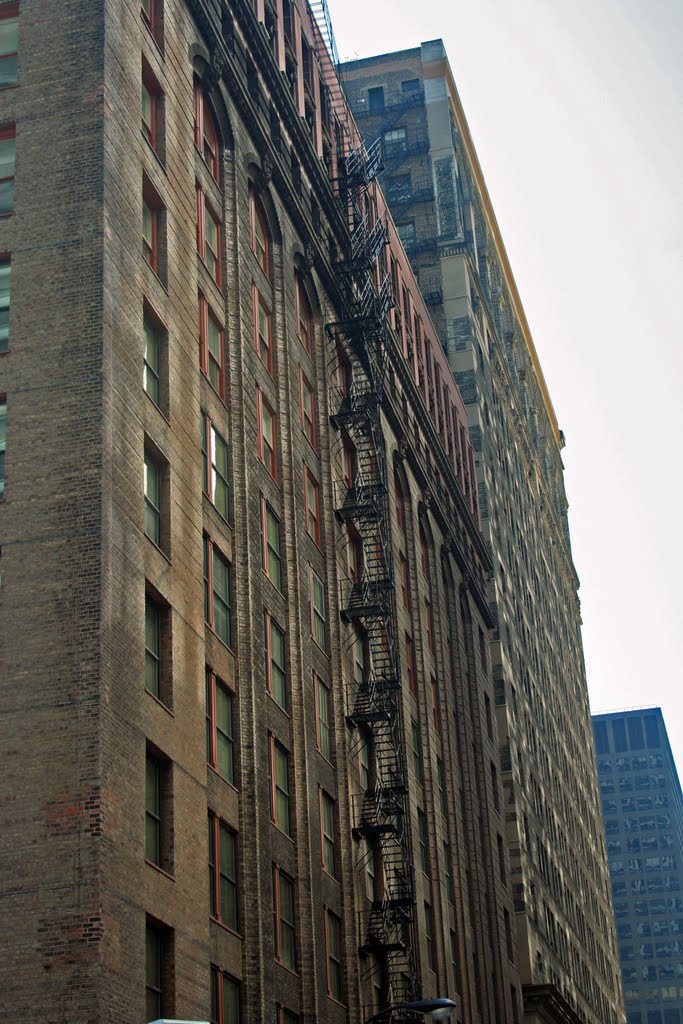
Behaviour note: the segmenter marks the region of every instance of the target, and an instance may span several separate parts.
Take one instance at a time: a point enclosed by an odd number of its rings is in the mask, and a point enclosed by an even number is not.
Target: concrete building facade
[[[661,709],[652,707],[592,716],[623,984],[628,1024],[679,1024],[683,1019],[683,796]]]
[[[514,900],[518,963],[524,987],[525,1021],[581,1020],[593,1024],[623,1021],[623,1007],[582,649],[577,577],[571,555],[561,454],[562,438],[442,41],[436,40],[412,49],[347,63],[340,69],[347,99],[367,142],[381,138],[385,154],[382,187],[467,408],[469,436],[475,451],[480,515],[492,566],[488,584],[488,601],[495,624],[491,647],[500,748],[490,771],[500,773],[505,791],[505,816]],[[434,353],[423,346],[418,356],[427,379]],[[429,400],[439,401],[437,386]]]
[[[0,850],[3,1011],[21,1022],[139,1022],[172,1017],[232,1024],[363,1021],[380,1008],[417,995],[454,997],[459,1024],[521,1023],[523,1010],[513,923],[519,869],[507,854],[505,792],[497,760],[504,718],[496,717],[487,582],[493,566],[480,529],[474,452],[467,435],[467,411],[376,183],[378,151],[365,148],[341,96],[320,23],[300,0],[91,0],[27,0],[0,4],[0,144],[3,160],[0,277],[0,703],[3,811]],[[432,352],[426,374],[420,346]]]

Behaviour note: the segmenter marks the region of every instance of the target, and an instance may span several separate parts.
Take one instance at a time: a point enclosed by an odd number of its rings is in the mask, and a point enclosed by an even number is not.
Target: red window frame
[[[306,530],[318,547],[320,547],[321,539],[320,504],[320,490],[318,482],[305,464],[303,470],[304,492],[305,524]],[[311,492],[312,491],[314,505],[312,509],[310,504]]]
[[[276,454],[277,432],[277,415],[259,387],[257,389],[256,399],[257,411],[257,429],[258,457],[265,466],[272,478],[277,481],[277,459]],[[263,427],[263,416],[265,408],[272,419],[272,449],[265,437]]]
[[[325,588],[323,579],[316,573],[312,566],[309,565],[309,589],[310,617],[311,635],[315,643],[321,650],[325,651],[327,638]],[[314,576],[320,583],[322,588],[323,598],[323,615],[318,614],[317,617],[322,620],[325,634],[325,643],[321,646],[315,631],[316,617],[316,611],[314,603],[314,586],[313,588]]]
[[[277,589],[281,591],[282,581],[282,549],[281,520],[265,497],[261,496],[261,503],[262,554],[262,568],[264,573]],[[278,523],[278,549],[276,553],[278,560],[276,578],[272,575],[270,571],[268,554],[270,549],[268,541],[268,511]]]
[[[368,669],[368,660],[367,637],[364,631],[356,624],[353,634],[353,669],[354,681],[358,684],[363,683],[366,677]]]
[[[352,380],[352,365],[341,346],[337,345],[337,356],[336,379],[337,388],[340,399],[348,398],[350,395]]]
[[[216,673],[207,666],[205,671],[206,677],[208,703],[207,712],[208,741],[207,760],[208,765],[227,782],[234,786],[235,772],[234,701],[235,697],[234,693]],[[218,752],[216,698],[216,691],[218,687],[222,688],[228,695],[231,705],[232,752],[231,779],[221,773],[218,766]]]
[[[272,322],[272,316],[270,308],[261,294],[256,284],[252,285],[252,295],[253,335],[254,347],[259,357],[264,364],[268,372],[272,375],[273,367]],[[260,317],[261,312],[266,316],[267,336],[264,336],[261,330]]]
[[[313,671],[312,675],[313,681],[314,700],[316,735],[316,748],[323,757],[329,761],[332,753],[331,703],[330,698],[330,688],[325,682],[319,674]],[[320,712],[319,686],[325,689],[327,695],[326,699],[327,713],[327,723],[326,721],[329,750],[323,750],[320,727],[321,718]]]
[[[282,924],[280,890],[280,880],[284,877],[291,887],[293,899],[292,903],[295,908],[295,886],[294,881],[286,872],[282,871],[279,865],[274,863],[273,868],[274,921],[275,926],[274,933],[274,952],[276,962],[291,971],[296,971],[296,920],[291,921],[294,943],[294,961],[291,965],[285,962],[282,957],[283,946],[282,941]]]
[[[341,1003],[343,995],[343,965],[341,957],[342,947],[342,936],[341,919],[329,909],[325,907],[324,934],[325,932],[325,953],[326,971],[327,993],[328,997],[338,1003]],[[338,933],[340,952],[340,959],[337,961],[339,965],[339,976],[340,992],[333,991],[332,983],[330,935],[330,918],[334,918],[338,929]]]
[[[284,648],[286,640],[284,632],[279,625],[268,609],[264,609],[264,623],[266,663],[266,673],[267,691],[276,703],[285,710],[287,710],[288,700],[288,688],[286,670],[286,663],[282,668],[284,678],[283,683],[283,701],[280,701],[276,695],[273,688],[273,672],[272,633],[273,627],[281,633],[283,638],[283,658],[284,656]]]
[[[424,599],[425,611],[426,634],[428,650],[432,655],[434,652],[433,620],[431,604],[427,597]]]
[[[161,46],[161,20],[159,8],[160,0],[149,0],[148,4],[141,0],[141,15],[144,23],[157,44]]]
[[[312,357],[312,311],[305,290],[301,276],[297,273],[296,278],[296,312],[297,334],[307,353]]]
[[[143,175],[143,190],[142,194],[143,204],[143,257],[155,274],[159,277],[159,249],[160,217],[163,206],[162,200],[147,177]],[[149,211],[150,219],[150,232],[148,237],[145,231],[145,209]]]
[[[347,528],[347,569],[349,576],[354,583],[359,583],[362,569],[363,557],[363,542],[361,537],[354,527],[349,525]]]
[[[214,181],[220,186],[219,148],[217,128],[201,82],[195,79],[194,110],[194,138],[195,146],[207,166]]]
[[[270,277],[271,253],[271,234],[260,202],[254,189],[250,188],[249,195],[250,237],[250,246],[256,258],[257,262],[266,276]],[[263,240],[259,237],[256,225],[260,227]]]
[[[342,439],[342,451],[341,455],[342,463],[342,478],[349,490],[353,489],[355,485],[356,469],[356,447],[346,433]]]
[[[335,866],[336,862],[336,849],[334,825],[334,811],[335,799],[319,785],[318,790],[319,818],[321,857],[321,865],[324,871],[334,879],[336,876]],[[325,831],[324,816],[324,807],[326,799],[332,804],[332,830],[331,834]],[[331,865],[328,861],[326,843],[329,843],[331,847]]]
[[[211,918],[233,933],[238,935],[239,910],[236,896],[235,915],[235,925],[230,924],[223,920],[221,913],[221,881],[220,858],[220,830],[221,824],[232,834],[236,844],[237,838],[237,832],[223,819],[210,809],[208,812],[211,832],[212,852],[212,861],[210,865],[213,883],[213,905],[211,909]],[[239,889],[237,880],[238,870],[237,851],[235,848],[235,890]]]
[[[153,151],[158,152],[158,137],[159,119],[161,107],[162,90],[151,68],[143,55],[141,83],[150,99],[150,109],[149,124],[144,118],[144,107],[141,113],[142,129],[143,134]]]
[[[232,1020],[228,1021],[225,1015],[226,1011],[224,996],[224,981],[229,981],[235,988],[237,992],[238,1002],[238,1010],[241,1003],[241,983],[227,972],[213,964],[211,966],[211,982],[215,996],[211,998],[215,1000],[215,1006],[216,1020],[217,1024],[232,1024]],[[212,1014],[214,1011],[214,1005],[212,1001]]]
[[[270,790],[271,806],[271,822],[287,836],[291,836],[292,827],[291,812],[290,766],[289,762],[290,752],[277,740],[273,734],[269,733]],[[277,791],[275,765],[275,754],[276,746],[285,752],[287,764],[287,787],[288,819],[286,823],[279,821],[277,809]]]
[[[224,329],[220,322],[211,309],[205,296],[199,292],[200,352],[200,367],[204,375],[222,400],[225,400],[225,377],[224,373],[225,357],[225,350]],[[219,332],[219,359],[211,352],[209,344],[209,323],[210,319]],[[216,381],[212,380],[212,367],[215,367]]]
[[[417,684],[416,679],[413,646],[413,640],[407,633],[405,638],[406,650],[406,668],[408,679],[409,691],[413,696],[417,697]]]
[[[222,226],[220,217],[215,214],[203,188],[198,182],[196,186],[197,194],[197,250],[210,275],[220,288],[222,280],[221,265],[221,244]],[[214,224],[216,231],[215,250],[210,244],[206,230],[207,218]]]
[[[300,414],[301,428],[308,441],[315,450],[316,447],[315,414],[316,410],[315,399],[315,395],[313,387],[301,368],[299,369],[300,396]],[[308,403],[311,409],[306,408],[305,397],[308,397]]]

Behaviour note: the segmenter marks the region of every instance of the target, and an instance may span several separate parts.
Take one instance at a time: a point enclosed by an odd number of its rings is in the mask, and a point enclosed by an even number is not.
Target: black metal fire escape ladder
[[[337,193],[349,213],[351,240],[337,269],[347,297],[347,319],[325,325],[327,333],[351,371],[343,388],[339,386],[338,366],[334,367],[332,385],[333,426],[348,437],[355,451],[352,479],[340,482],[336,500],[336,517],[355,532],[362,553],[354,577],[345,583],[341,597],[342,616],[362,638],[364,653],[362,677],[353,682],[347,695],[348,724],[362,732],[372,753],[368,784],[355,809],[354,837],[366,840],[367,857],[379,854],[375,896],[369,910],[361,911],[359,953],[367,965],[366,976],[380,970],[379,986],[388,1005],[419,997],[414,940],[416,897],[409,838],[406,753],[403,742],[400,663],[395,616],[393,565],[390,530],[385,443],[381,423],[381,408],[387,359],[387,314],[393,303],[391,281],[379,257],[388,241],[384,221],[370,222],[368,193],[381,166],[380,142],[369,148],[361,147],[348,155]],[[391,1021],[414,1020],[413,1016],[395,1014]]]

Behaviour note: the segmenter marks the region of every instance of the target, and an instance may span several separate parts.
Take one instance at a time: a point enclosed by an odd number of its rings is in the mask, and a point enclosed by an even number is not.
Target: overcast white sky
[[[681,315],[683,219],[680,192],[683,157],[683,86],[680,56],[683,33],[683,4],[676,0],[357,0],[328,0],[341,60],[416,46],[429,39],[443,38],[567,447],[563,451],[574,557],[580,578],[588,682],[593,712],[650,704],[661,704],[679,771],[683,777],[683,502],[681,445],[683,372]]]

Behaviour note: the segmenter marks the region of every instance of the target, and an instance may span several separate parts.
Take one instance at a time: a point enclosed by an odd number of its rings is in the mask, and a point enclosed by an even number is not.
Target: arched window
[[[212,176],[216,182],[220,185],[220,173],[218,135],[214,118],[200,82],[195,80],[195,144],[207,165]]]
[[[266,275],[270,276],[271,256],[271,242],[270,233],[262,206],[259,199],[254,190],[250,189],[249,198],[251,247],[261,268]]]

